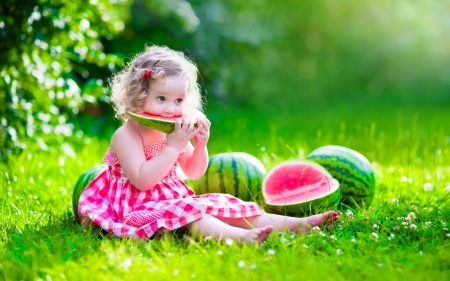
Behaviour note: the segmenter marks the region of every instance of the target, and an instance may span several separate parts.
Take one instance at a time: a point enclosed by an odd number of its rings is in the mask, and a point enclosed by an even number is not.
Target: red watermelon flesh
[[[265,177],[263,183],[263,192],[264,200],[269,210],[278,213],[296,213],[305,212],[313,207],[320,205],[336,206],[339,202],[340,197],[339,182],[331,177],[331,176],[324,168],[317,164],[309,161],[287,161],[277,165],[270,170]]]

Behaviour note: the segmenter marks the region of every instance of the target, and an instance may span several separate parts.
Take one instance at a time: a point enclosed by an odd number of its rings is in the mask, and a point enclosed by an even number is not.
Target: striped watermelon
[[[97,165],[85,171],[78,179],[74,187],[73,192],[72,202],[73,206],[73,210],[74,214],[78,221],[78,203],[82,192],[94,178],[107,169],[107,165],[103,164],[104,165]]]
[[[366,157],[354,150],[340,146],[330,145],[328,146],[320,147],[309,154],[306,158],[320,164],[336,179],[340,182],[342,193],[342,203],[352,207],[359,206],[369,206],[373,199],[376,186],[376,181],[373,167]]]
[[[249,154],[241,152],[227,152],[214,155],[210,157],[208,166],[204,176],[194,183],[194,188],[197,194],[216,193],[225,193],[230,194],[245,201],[254,201],[257,195],[259,195],[263,178],[266,172],[265,168],[261,161]]]
[[[262,191],[265,208],[268,212],[285,215],[298,216],[320,213],[331,208],[336,208],[340,201],[340,187],[339,182],[335,179],[321,166],[311,161],[290,160],[280,163],[269,170],[263,181]]]

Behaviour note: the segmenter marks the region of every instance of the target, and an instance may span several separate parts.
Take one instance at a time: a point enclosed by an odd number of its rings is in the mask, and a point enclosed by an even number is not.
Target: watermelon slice
[[[262,188],[263,198],[266,205],[266,210],[274,213],[286,215],[300,216],[322,212],[326,209],[337,207],[340,201],[340,187],[339,182],[335,179],[321,166],[311,161],[292,160],[280,163],[272,168],[266,175],[263,181]]]
[[[164,117],[156,115],[145,113],[139,113],[127,112],[128,116],[140,123],[150,128],[169,134],[174,131],[175,121],[179,118],[187,118],[194,121],[198,118],[205,118],[205,115],[201,112],[197,110],[193,110],[195,111],[191,111],[183,116],[169,117]],[[196,124],[193,125],[196,126]]]

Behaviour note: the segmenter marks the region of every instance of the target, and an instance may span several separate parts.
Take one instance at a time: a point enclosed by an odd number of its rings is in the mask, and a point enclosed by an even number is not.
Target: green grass
[[[265,112],[210,108],[207,112],[213,124],[209,148],[211,154],[227,151],[242,151],[250,153],[261,159],[267,168],[287,159],[302,158],[315,148],[329,144],[343,145],[357,150],[368,157],[374,165],[378,182],[376,197],[370,209],[353,209],[354,217],[350,219],[345,212],[333,228],[324,228],[323,232],[300,236],[288,233],[274,234],[260,247],[228,245],[208,241],[193,241],[169,234],[160,239],[146,242],[116,238],[94,229],[84,230],[75,223],[71,209],[72,186],[83,171],[100,162],[108,145],[107,136],[101,139],[85,136],[66,144],[54,144],[46,153],[30,147],[7,166],[3,164],[0,174],[0,280],[242,280],[344,280],[348,279],[395,280],[445,280],[450,278],[448,253],[450,249],[450,194],[446,189],[450,189],[450,108],[447,104],[403,107],[381,102],[354,104],[347,102],[312,106],[300,104],[297,110]],[[412,212],[416,213],[411,222],[418,227],[415,231],[401,222]],[[425,191],[424,185],[433,187],[431,191]]]

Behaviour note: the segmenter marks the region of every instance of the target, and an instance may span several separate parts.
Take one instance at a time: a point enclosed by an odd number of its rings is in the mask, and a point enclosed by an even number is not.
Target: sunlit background
[[[426,115],[450,108],[450,3],[445,1],[369,0],[328,1],[324,0],[311,1],[221,0],[214,1],[152,0],[29,1],[21,0],[4,0],[0,5],[0,61],[1,68],[0,93],[4,102],[0,103],[1,120],[0,141],[3,160],[34,144],[45,150],[64,139],[84,134],[108,137],[118,125],[108,102],[107,79],[124,65],[133,54],[141,52],[146,44],[166,45],[189,55],[198,65],[201,75],[200,83],[207,103],[205,112],[224,134],[238,124],[260,130],[271,130],[287,138],[293,129],[317,132],[317,127],[340,126],[356,121],[369,126],[374,123],[386,129],[413,118],[426,122]],[[284,120],[295,120],[301,116],[305,122],[289,124]],[[230,123],[229,118],[239,116],[241,111],[245,118]]]

